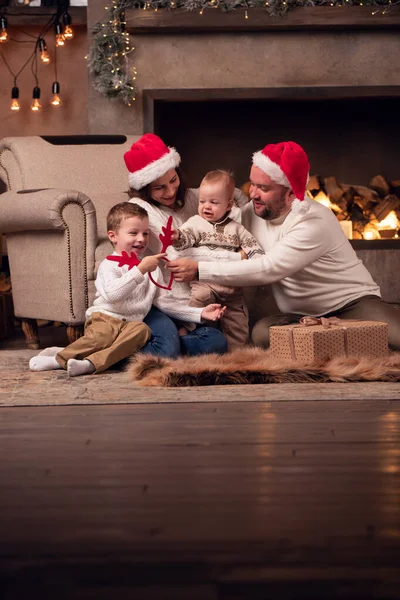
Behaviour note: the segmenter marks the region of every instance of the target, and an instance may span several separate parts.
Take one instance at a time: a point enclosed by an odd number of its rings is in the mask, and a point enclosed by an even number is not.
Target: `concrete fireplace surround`
[[[224,32],[189,33],[182,29],[176,33],[143,33],[134,32],[131,36],[135,50],[129,57],[129,63],[137,68],[137,99],[130,108],[121,102],[108,100],[100,95],[89,85],[89,132],[95,134],[142,134],[145,129],[143,105],[143,91],[157,89],[219,89],[304,87],[353,86],[400,86],[400,70],[397,65],[400,54],[400,37],[398,29],[360,29],[356,27],[339,30],[308,30],[306,26],[303,30]],[[90,2],[88,9],[88,32],[96,21],[103,19],[104,11],[102,3]]]

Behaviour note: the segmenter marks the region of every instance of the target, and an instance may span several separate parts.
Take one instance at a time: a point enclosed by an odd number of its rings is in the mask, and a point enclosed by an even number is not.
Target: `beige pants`
[[[400,311],[397,306],[384,302],[380,297],[373,295],[368,295],[355,300],[338,310],[328,313],[322,316],[328,317],[335,316],[342,319],[355,319],[375,321],[388,322],[389,346],[392,350],[400,350]],[[258,321],[253,328],[251,337],[254,344],[264,348],[268,348],[270,344],[270,337],[269,328],[274,325],[283,325],[298,322],[302,315],[294,314],[276,314],[264,318]]]
[[[125,321],[115,318],[103,313],[98,312],[93,314],[86,322],[83,336],[63,349],[56,357],[57,362],[65,369],[67,368],[67,361],[72,358],[79,360],[88,359],[94,365],[96,373],[102,372],[119,361],[130,356],[145,345],[151,336],[151,331],[148,326],[141,322]]]
[[[191,282],[191,298],[189,302],[189,306],[204,307],[213,303],[218,303],[226,307],[226,312],[221,321],[221,329],[227,340],[229,351],[233,350],[248,344],[249,339],[248,313],[245,305],[241,288],[237,288],[215,284],[210,284],[197,281]]]

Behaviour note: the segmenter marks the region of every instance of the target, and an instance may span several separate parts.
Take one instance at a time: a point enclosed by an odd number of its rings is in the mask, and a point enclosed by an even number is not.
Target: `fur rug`
[[[222,356],[213,354],[196,357],[183,357],[176,360],[138,354],[132,359],[128,367],[130,379],[139,385],[148,386],[176,387],[218,385],[282,383],[341,382],[377,381],[400,382],[400,352],[392,352],[387,357],[375,358],[338,357],[321,364],[308,364],[291,361],[277,360],[270,356],[269,351],[256,348],[245,348]]]

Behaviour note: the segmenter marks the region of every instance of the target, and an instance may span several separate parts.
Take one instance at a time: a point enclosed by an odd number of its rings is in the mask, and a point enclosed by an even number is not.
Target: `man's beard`
[[[261,212],[256,211],[253,203],[253,209],[256,215],[260,218],[264,220],[273,220],[279,217],[288,212],[288,208],[285,197],[285,191],[281,196],[276,204],[274,204],[273,208],[269,207],[265,205]]]

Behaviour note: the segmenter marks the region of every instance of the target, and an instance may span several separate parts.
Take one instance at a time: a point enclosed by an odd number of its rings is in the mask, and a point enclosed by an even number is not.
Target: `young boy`
[[[239,223],[230,217],[230,211],[234,202],[235,180],[230,172],[222,170],[215,170],[207,173],[200,184],[198,215],[190,218],[174,233],[174,247],[178,250],[183,250],[190,247],[207,247],[210,251],[210,260],[213,260],[213,252],[223,249],[244,253],[246,258],[251,258],[264,254],[256,239]],[[247,309],[245,305],[241,288],[224,286],[194,281],[191,284],[192,291],[189,305],[199,307],[208,305],[214,302],[221,303],[226,306],[226,311],[221,320],[222,330],[228,342],[229,351],[248,343],[249,330]]]
[[[123,359],[128,357],[145,345],[151,336],[151,330],[142,322],[154,302],[161,310],[176,318],[183,318],[190,312],[190,318],[200,323],[202,318],[213,320],[219,318],[225,309],[215,305],[207,308],[212,310],[189,309],[183,306],[176,306],[173,310],[170,303],[165,304],[159,289],[150,280],[147,273],[156,271],[155,280],[161,281],[162,277],[158,267],[158,262],[166,254],[157,255],[143,257],[138,265],[129,269],[129,265],[119,266],[118,261],[106,259],[102,261],[99,267],[96,280],[96,297],[91,307],[86,311],[85,335],[57,353],[48,348],[30,360],[29,366],[32,371],[50,370],[63,368],[67,370],[69,376],[74,376],[101,372]],[[147,213],[141,206],[128,202],[123,202],[112,207],[107,216],[107,234],[114,247],[113,257],[125,252],[129,255],[133,251],[140,260],[147,247],[149,236],[149,222]]]

